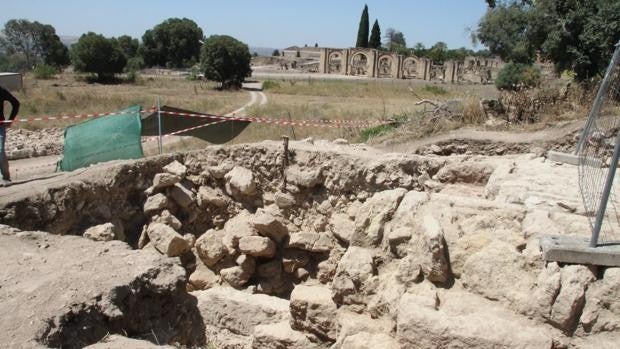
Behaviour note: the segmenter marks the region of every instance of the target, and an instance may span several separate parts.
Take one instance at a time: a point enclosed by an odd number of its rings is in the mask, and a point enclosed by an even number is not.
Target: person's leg
[[[10,176],[8,159],[5,152],[6,132],[6,127],[4,127],[0,126],[0,171],[2,175],[2,179],[6,180],[10,180]]]

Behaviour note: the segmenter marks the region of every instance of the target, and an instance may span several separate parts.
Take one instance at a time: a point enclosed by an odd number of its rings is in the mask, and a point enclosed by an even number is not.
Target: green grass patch
[[[434,85],[425,85],[423,89],[424,89],[424,91],[428,92],[434,95],[445,95],[449,92],[447,90],[442,87]]]

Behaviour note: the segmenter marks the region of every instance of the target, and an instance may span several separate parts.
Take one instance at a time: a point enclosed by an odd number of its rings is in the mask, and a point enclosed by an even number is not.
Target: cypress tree
[[[370,48],[379,49],[381,46],[381,33],[379,25],[378,20],[376,20],[373,25],[369,41],[369,46]]]
[[[361,16],[358,32],[356,47],[363,48],[368,48],[369,26],[368,6],[366,4]]]

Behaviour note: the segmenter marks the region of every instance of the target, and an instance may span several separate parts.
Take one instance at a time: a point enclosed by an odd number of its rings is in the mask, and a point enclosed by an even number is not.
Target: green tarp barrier
[[[120,115],[107,116],[70,126],[65,131],[63,157],[59,164],[59,169],[63,171],[70,171],[105,161],[125,159],[136,159],[144,157],[141,142],[141,127],[140,106],[133,106],[120,111]]]
[[[179,134],[179,136],[192,136],[206,141],[213,144],[223,144],[237,137],[250,123],[249,121],[235,120],[228,120],[223,122],[219,119],[182,116],[175,116],[161,113],[161,126],[163,135],[199,126],[209,125]],[[158,136],[159,132],[159,123],[156,111],[145,116],[142,121],[142,136]],[[199,113],[169,106],[162,106],[160,110],[165,111],[177,112],[202,115],[207,116],[214,116],[211,114]]]

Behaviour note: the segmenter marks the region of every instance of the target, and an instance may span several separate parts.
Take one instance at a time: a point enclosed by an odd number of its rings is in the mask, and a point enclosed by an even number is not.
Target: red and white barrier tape
[[[52,120],[64,120],[86,118],[94,118],[106,116],[119,115],[126,114],[126,112],[109,112],[107,113],[95,113],[74,115],[70,115],[50,116],[18,118],[12,121],[6,120],[0,120],[0,124],[4,123],[19,122],[49,121]],[[139,111],[142,113],[149,113],[156,112],[156,110],[151,109],[147,110]]]
[[[352,123],[343,122],[346,120],[332,120],[331,122],[314,120],[293,120],[275,119],[255,117],[235,117],[211,115],[165,111],[161,111],[161,115],[167,115],[204,118],[224,120],[241,121],[282,125],[291,125],[304,126],[328,128],[341,128],[345,127],[356,128],[360,128],[389,123],[392,121],[380,121]]]

